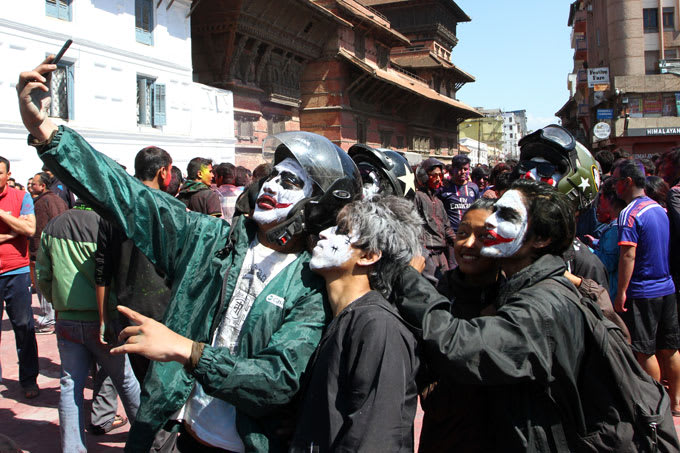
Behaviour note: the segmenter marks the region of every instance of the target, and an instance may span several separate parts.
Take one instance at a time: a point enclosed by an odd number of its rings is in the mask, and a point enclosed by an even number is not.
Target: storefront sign
[[[680,135],[680,127],[669,127],[665,128],[636,128],[628,129],[627,136],[657,136],[676,135]]]
[[[613,109],[597,109],[597,119],[613,119]]]
[[[611,128],[610,125],[604,122],[599,122],[594,126],[593,133],[595,137],[601,140],[603,140],[609,138],[611,132]]]
[[[603,67],[601,68],[588,68],[588,87],[593,88],[597,85],[609,85],[609,67]]]

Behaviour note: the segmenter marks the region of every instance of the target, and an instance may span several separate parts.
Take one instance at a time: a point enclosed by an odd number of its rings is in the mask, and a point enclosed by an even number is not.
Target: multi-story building
[[[344,149],[357,142],[416,153],[418,161],[423,154],[443,155],[457,151],[457,125],[462,119],[481,116],[473,109],[454,98],[461,85],[474,79],[450,63],[450,50],[456,42],[456,24],[469,19],[452,0],[431,0],[427,9],[417,1],[339,0],[252,0],[245,2],[234,0],[222,0],[199,3],[193,14],[194,59],[195,77],[199,82],[234,91],[236,146],[236,161],[252,163],[258,162],[261,142],[266,135],[287,130],[306,130],[324,135]]]
[[[504,145],[504,119],[503,112],[499,109],[485,109],[477,106],[477,110],[481,112],[483,116],[482,118],[467,119],[460,124],[458,129],[459,133],[459,140],[461,144],[470,149],[469,155],[472,165],[482,164],[492,166],[504,159],[501,153]]]
[[[0,101],[4,107],[0,113],[0,139],[3,144],[2,155],[11,161],[13,174],[21,184],[43,167],[34,150],[26,146],[26,134],[18,112],[15,87],[19,72],[37,66],[48,54],[57,52],[67,38],[74,40],[51,78],[52,102],[50,114],[56,121],[74,128],[96,147],[133,171],[134,156],[142,147],[153,145],[166,149],[172,156],[175,164],[184,171],[189,160],[199,155],[219,161],[234,161],[233,104],[231,92],[192,82],[190,15],[191,2],[187,0],[102,0],[95,2],[76,2],[69,0],[26,0],[7,7],[0,21],[0,51],[4,62],[0,71]]]
[[[571,6],[568,24],[573,30],[574,70],[570,78],[572,92],[569,100],[558,113],[564,125],[572,130],[580,140],[596,149],[605,148],[620,148],[638,156],[654,155],[680,145],[680,54],[679,16],[680,4],[677,0],[576,0]]]
[[[503,123],[502,159],[519,159],[519,140],[527,134],[527,123],[526,110],[518,110],[516,111],[502,112]]]

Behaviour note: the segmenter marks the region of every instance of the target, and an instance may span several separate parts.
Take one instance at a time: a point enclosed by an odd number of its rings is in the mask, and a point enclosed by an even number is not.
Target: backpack
[[[663,386],[646,373],[638,363],[621,330],[603,315],[599,307],[589,297],[582,297],[577,305],[585,318],[585,348],[577,383],[580,399],[575,405],[580,407],[580,415],[577,411],[573,417],[579,420],[568,430],[575,434],[572,444],[580,452],[680,452],[680,447],[670,408],[670,399]]]

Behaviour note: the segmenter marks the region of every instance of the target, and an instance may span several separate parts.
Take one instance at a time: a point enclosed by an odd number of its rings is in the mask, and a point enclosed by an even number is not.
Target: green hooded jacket
[[[308,265],[310,254],[304,251],[299,257],[280,272],[265,288],[256,300],[243,326],[236,355],[229,354],[229,349],[206,346],[197,367],[190,375],[179,363],[153,362],[142,389],[141,405],[127,442],[126,451],[148,451],[157,432],[186,401],[195,381],[201,383],[206,393],[231,403],[237,410],[237,428],[248,451],[282,451],[286,448],[276,434],[286,417],[282,415],[299,389],[302,375],[330,317],[322,279],[311,272]],[[174,331],[191,339],[209,344],[213,333],[227,308],[249,243],[256,236],[257,226],[251,221],[242,217],[234,221],[232,236],[234,247],[230,253],[219,253],[226,247],[230,226],[226,221],[186,210],[183,204],[169,195],[149,188],[127,174],[116,162],[96,151],[74,130],[61,126],[49,144],[37,147],[40,157],[59,179],[104,218],[116,223],[150,260],[166,273],[172,284],[172,298],[164,317],[164,324]]]

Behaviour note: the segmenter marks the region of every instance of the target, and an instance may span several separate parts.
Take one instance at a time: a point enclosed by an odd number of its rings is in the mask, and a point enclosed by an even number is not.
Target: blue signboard
[[[597,109],[597,119],[613,119],[613,109]]]

